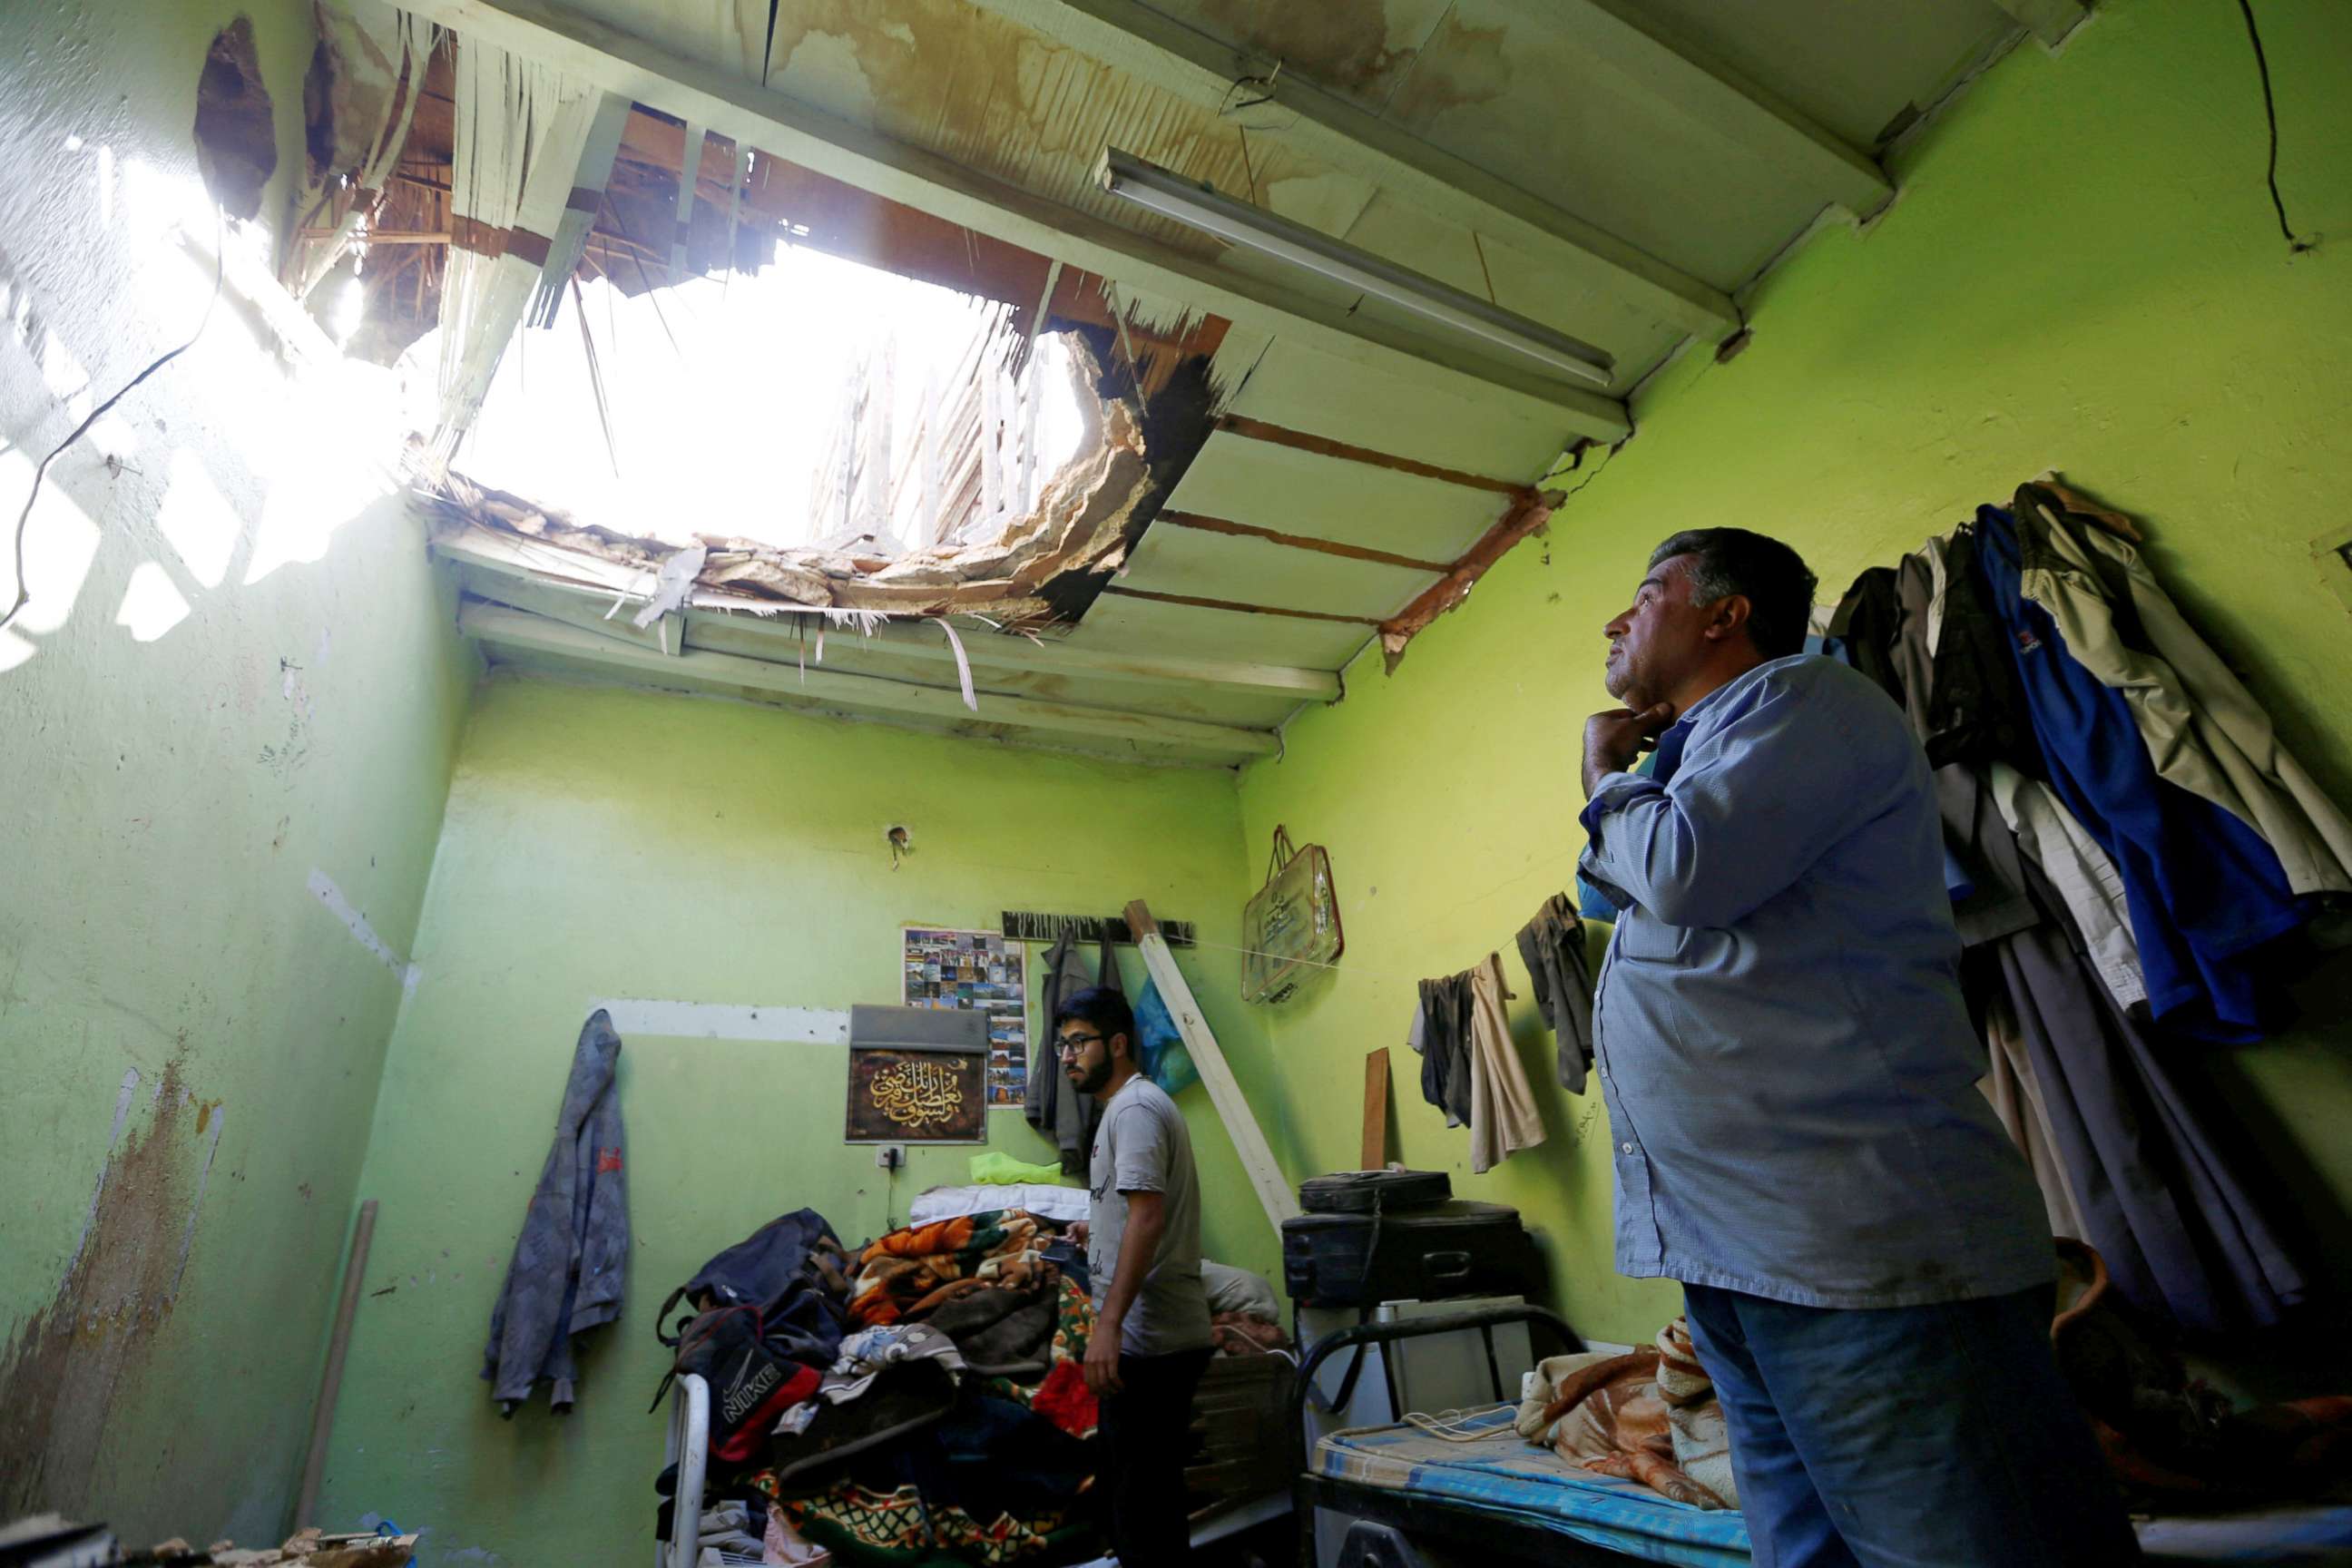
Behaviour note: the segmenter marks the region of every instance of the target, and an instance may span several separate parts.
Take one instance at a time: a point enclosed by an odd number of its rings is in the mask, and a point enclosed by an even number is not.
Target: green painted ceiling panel
[[[1380,617],[1394,615],[1436,580],[1436,574],[1334,556],[1261,540],[1205,531],[1160,521],[1150,528],[1118,582],[1126,587],[1294,609]]]
[[[1349,459],[1328,458],[1229,433],[1218,433],[1205,446],[1168,501],[1171,508],[1286,532],[1348,542],[1419,559],[1452,561],[1495,524],[1509,500],[1496,491],[1429,479]],[[1347,438],[1353,433],[1326,426],[1309,428]]]

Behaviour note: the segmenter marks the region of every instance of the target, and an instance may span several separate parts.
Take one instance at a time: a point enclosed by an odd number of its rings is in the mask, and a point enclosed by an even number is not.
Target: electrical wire
[[[48,468],[55,459],[77,442],[132,390],[194,345],[205,331],[221,293],[225,274],[225,217],[216,205],[215,275],[211,294],[195,329],[186,340],[150,363],[113,395],[101,403],[41,459],[14,531],[13,558],[16,589],[14,600],[5,615],[0,615],[0,629],[5,629],[30,600],[25,572],[25,541],[30,518]]]
[[[2270,72],[2251,0],[2238,0],[2245,21],[2261,80],[2269,139],[2266,181],[2281,230],[2294,254],[2315,249],[2317,239],[2305,240],[2292,229],[2276,180],[2279,140],[2277,120]]]

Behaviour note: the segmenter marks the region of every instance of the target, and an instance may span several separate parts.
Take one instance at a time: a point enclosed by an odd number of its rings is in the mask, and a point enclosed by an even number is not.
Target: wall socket
[[[894,1144],[883,1144],[875,1149],[877,1167],[891,1171],[901,1169],[905,1163],[906,1152],[903,1145]]]

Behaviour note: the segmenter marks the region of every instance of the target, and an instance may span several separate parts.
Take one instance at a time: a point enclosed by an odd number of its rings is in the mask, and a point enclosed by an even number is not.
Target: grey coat
[[[540,1380],[551,1381],[551,1403],[557,1411],[568,1411],[574,1400],[573,1336],[618,1318],[630,1240],[626,1201],[624,1131],[615,1078],[621,1042],[606,1012],[600,1009],[589,1017],[579,1037],[551,1147],[524,1220],[504,1285],[493,1310],[481,1376],[493,1383],[493,1397],[509,1416]]]

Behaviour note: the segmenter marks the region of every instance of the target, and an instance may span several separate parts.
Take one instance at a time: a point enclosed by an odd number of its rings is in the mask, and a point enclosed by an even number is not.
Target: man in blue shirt
[[[1619,911],[1595,994],[1595,1057],[1612,1129],[1620,1272],[1684,1281],[1691,1331],[1729,1423],[1736,1480],[1760,1568],[1945,1564],[2010,1568],[2131,1563],[2138,1553],[2097,1448],[2051,1356],[2054,1255],[2033,1180],[1974,1085],[1985,1064],[1963,1003],[1930,770],[1902,713],[1866,677],[1801,650],[1816,579],[1786,544],[1742,530],[1679,533],[1658,547],[1631,607],[1608,623],[1607,688],[1623,705],[1588,721],[1583,769],[1589,844],[1579,870]],[[1627,771],[1654,745],[1649,777]]]

